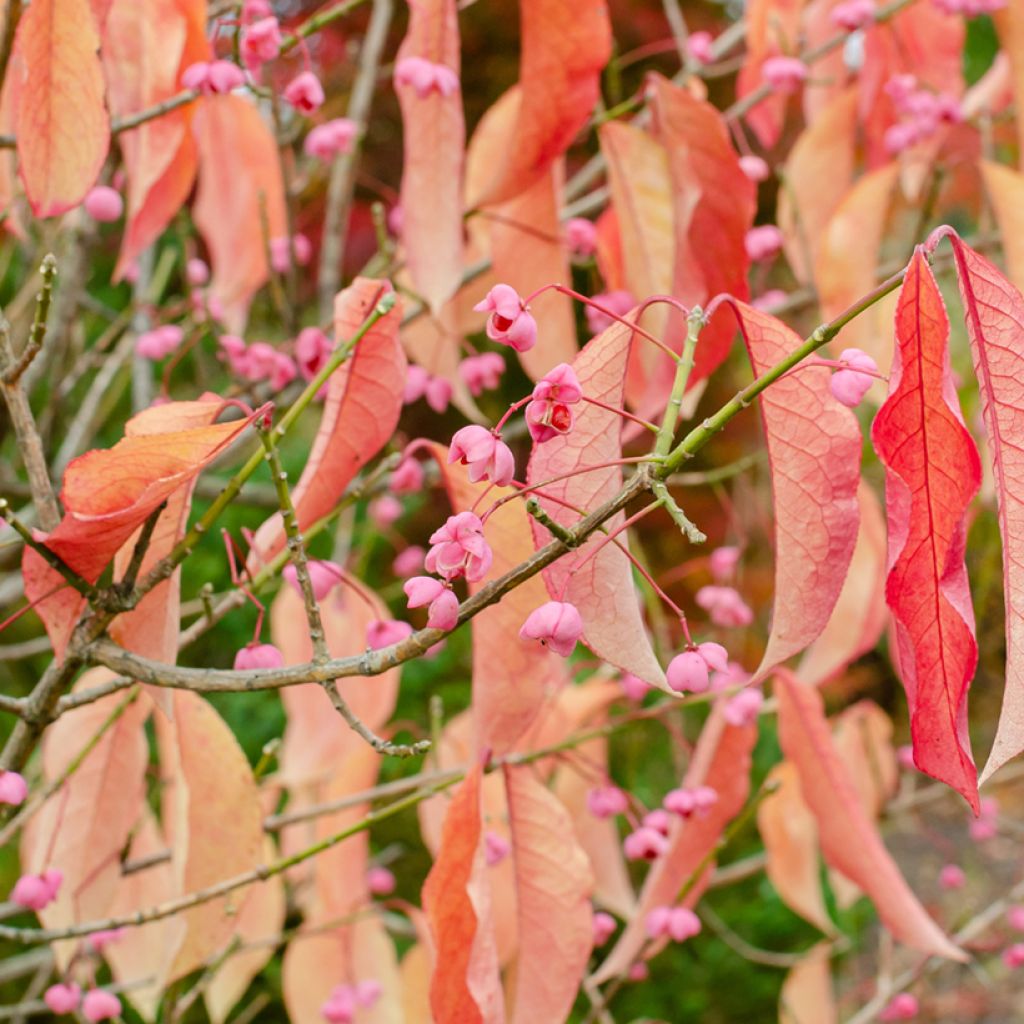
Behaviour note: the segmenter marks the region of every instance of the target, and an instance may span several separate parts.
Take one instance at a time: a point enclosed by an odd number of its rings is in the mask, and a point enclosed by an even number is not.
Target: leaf
[[[898,163],[890,163],[861,177],[836,209],[821,235],[814,270],[814,277],[824,319],[833,319],[876,286],[880,249],[899,172]],[[858,347],[874,358],[882,373],[887,373],[892,350],[888,327],[882,328],[882,310],[874,317],[868,312],[845,327],[840,336],[842,347]]]
[[[772,668],[803,650],[822,633],[840,594],[857,540],[859,510],[857,491],[860,479],[861,433],[855,414],[832,397],[829,390],[830,369],[811,365],[785,375],[761,395],[761,412],[771,469],[775,531],[775,599],[770,637],[755,679],[763,679]],[[728,304],[735,313],[756,377],[799,347],[801,339],[779,319],[734,300]]]
[[[778,787],[759,806],[757,814],[758,827],[765,849],[766,858],[765,872],[782,901],[794,912],[826,934],[832,934],[835,930],[825,906],[820,874],[818,834],[815,819],[804,801],[794,765],[783,760],[772,769],[765,784]]]
[[[176,895],[194,892],[258,867],[263,849],[262,810],[259,794],[249,763],[228,726],[209,703],[194,692],[175,690],[172,721],[157,716],[157,730],[163,775],[168,781],[164,793],[164,826],[170,840]],[[180,940],[169,945],[161,974],[165,985],[197,968],[227,944],[235,928],[234,914],[241,904],[238,892],[196,906],[180,914]]]
[[[353,747],[365,745],[335,710],[322,686],[315,682],[283,688],[279,693],[288,719],[278,758],[282,783],[292,788],[331,779],[345,756]],[[331,657],[338,658],[359,654],[365,650],[367,628],[372,620],[388,618],[387,607],[361,583],[358,590],[341,582],[319,603],[326,641]],[[270,609],[272,642],[281,650],[286,666],[312,661],[313,653],[302,599],[292,586],[282,585]],[[379,731],[391,717],[397,696],[400,671],[397,667],[373,678],[354,677],[337,680],[336,687],[354,712],[371,730]]]
[[[402,314],[400,301],[368,330],[356,345],[349,359],[332,375],[318,431],[301,476],[291,493],[301,531],[331,511],[361,468],[375,456],[393,435],[401,412],[407,363],[397,336]],[[335,298],[334,321],[336,345],[354,336],[390,285],[385,281],[359,277]],[[269,559],[283,547],[285,538],[278,512],[257,531],[252,547],[261,559]]]
[[[1016,108],[1019,112],[1024,106],[1024,13],[1018,5],[1008,4],[1001,10],[995,12],[993,17],[1002,51],[1008,55],[1012,73],[1012,87]],[[1024,168],[1024,118],[1017,116],[1015,120],[1018,140],[1018,164]]]
[[[924,953],[960,961],[968,959],[933,922],[905,882],[864,809],[848,773],[834,747],[818,690],[797,682],[791,674],[782,669],[776,676],[775,694],[778,704],[780,742],[785,757],[795,765],[804,798],[817,820],[825,861],[860,886],[870,896],[883,923],[897,939]]]
[[[132,115],[161,103],[180,92],[180,72],[191,63],[210,58],[205,32],[205,0],[115,0],[111,3],[104,31],[103,54],[111,113],[117,117]],[[127,222],[114,278],[120,280],[138,257],[162,233],[190,194],[197,169],[196,149],[191,127],[195,104],[187,104],[120,135],[118,141],[127,174]]]
[[[778,225],[784,234],[786,259],[799,282],[810,284],[823,233],[830,219],[853,185],[856,135],[857,93],[853,86],[834,96],[829,103],[807,126],[797,138],[784,165],[778,200]]]
[[[592,914],[590,901],[593,879],[587,858],[575,838],[569,816],[556,797],[532,777],[531,767],[504,767],[516,877],[520,952],[515,971],[513,1024],[567,1020],[582,980],[593,943]]]
[[[583,620],[583,640],[597,656],[669,693],[665,676],[652,649],[644,627],[630,560],[615,544],[604,544],[596,555],[588,558],[606,535],[599,531],[577,550],[573,558],[560,560],[544,570],[544,578],[551,597],[575,604]],[[555,521],[567,526],[575,522],[583,510],[592,510],[618,493],[622,484],[621,466],[613,465],[557,480],[564,474],[621,459],[622,419],[614,413],[583,401],[577,407],[575,425],[570,433],[534,446],[526,476],[530,485],[547,482],[537,498],[543,508]],[[622,323],[613,323],[581,351],[573,363],[585,396],[621,409],[626,368],[635,333]],[[546,544],[550,537],[541,523],[531,523],[536,545]],[[610,533],[625,520],[621,512],[605,522]],[[626,546],[625,534],[616,538]]]
[[[430,990],[430,1002],[435,1020],[444,1023],[475,1024],[502,1020],[500,984],[495,951],[487,940],[488,921],[481,911],[479,879],[482,865],[480,802],[481,765],[477,763],[470,770],[452,797],[445,820],[440,850],[423,887],[423,906],[436,949],[436,964]]]
[[[395,85],[402,112],[404,155],[401,188],[402,229],[401,240],[413,286],[437,315],[446,300],[452,296],[461,282],[463,261],[462,182],[465,135],[461,88],[445,96],[438,89],[421,98],[412,85]],[[415,57],[449,69],[458,77],[460,69],[460,42],[455,0],[426,0],[411,6],[408,29],[396,56],[397,63]]]
[[[828,622],[818,638],[809,646],[800,662],[796,674],[802,681],[811,685],[822,685],[844,670],[852,662],[872,649],[879,640],[888,619],[884,598],[886,571],[886,525],[881,505],[871,488],[863,480],[857,490],[860,511],[858,536],[845,580]]]
[[[103,71],[98,54],[100,39],[88,0],[33,0],[19,21],[14,45],[22,75],[19,85],[16,136],[21,178],[32,210],[37,217],[53,217],[78,205],[96,180],[108,152],[110,136],[109,118],[105,107]]]
[[[871,428],[874,447],[886,469],[886,499],[889,539],[886,599],[894,619],[898,651],[898,669],[907,693],[916,767],[960,791],[978,814],[977,778],[967,731],[967,693],[977,662],[977,647],[964,552],[966,540],[965,513],[981,482],[979,453],[963,422],[951,374],[948,349],[949,327],[942,298],[920,246],[908,267],[899,300],[896,323],[897,343],[887,397]]]
[[[564,182],[564,162],[560,157],[530,186],[508,201],[482,208],[475,219],[480,233],[486,232],[495,280],[511,285],[524,297],[551,283],[571,284],[572,278],[559,218]],[[530,301],[532,310],[541,327],[535,347],[518,356],[530,379],[537,380],[558,363],[571,361],[577,350],[575,320],[570,297],[551,290]],[[510,134],[514,131],[521,107],[521,89],[513,86],[488,109],[474,133],[467,156],[467,193],[471,193],[478,183],[486,181],[496,165],[505,159]],[[482,296],[486,290],[476,285],[476,295]]]
[[[1024,198],[1024,174],[992,161],[984,160],[980,164],[985,190],[991,203],[992,209],[1001,239],[1009,277],[1018,289],[1024,284],[1024,218],[1020,205]],[[954,245],[954,252],[963,251],[963,245]]]
[[[611,29],[605,0],[591,0],[582,6],[574,0],[520,0],[521,48],[519,85],[522,91],[522,106],[503,162],[497,165],[490,182],[466,198],[468,208],[505,201],[530,187],[564,153],[590,116],[600,96],[600,75],[611,55]]]
[[[105,732],[83,762],[31,820],[23,835],[21,854],[24,871],[38,873],[50,866],[65,872],[57,900],[39,913],[46,927],[62,928],[71,924],[103,918],[108,913],[118,887],[120,875],[120,854],[144,810],[148,752],[142,725],[150,709],[146,700],[137,700]],[[116,693],[68,712],[47,728],[43,741],[43,776],[48,782],[57,779],[88,744],[115,709],[126,699],[126,693]],[[105,669],[91,669],[80,678],[75,689],[88,689],[114,677]],[[72,950],[67,943],[62,953],[69,954]]]
[[[779,1024],[838,1024],[839,1020],[831,974],[830,957],[831,943],[822,943],[814,947],[789,971],[780,991]]]
[[[199,164],[197,193],[192,217],[210,253],[212,268],[210,295],[222,306],[224,322],[236,333],[242,330],[251,298],[268,279],[267,240],[288,236],[284,189],[277,143],[257,107],[247,100],[234,94],[202,97],[193,121]]]
[[[211,1020],[216,1024],[222,1024],[245,993],[253,980],[264,968],[274,955],[286,918],[286,901],[283,881],[279,874],[241,890],[237,896],[241,906],[236,915],[234,933],[240,943],[248,947],[234,952],[217,969],[204,992],[204,1000]],[[272,841],[264,839],[264,860],[269,863],[277,857]]]
[[[498,757],[512,750],[544,706],[545,699],[567,681],[563,661],[536,642],[519,638],[519,629],[530,613],[549,599],[543,581],[537,575],[505,595],[499,603],[484,610],[472,620],[473,654],[473,681],[472,702],[477,752],[489,749]],[[513,499],[500,506],[487,519],[484,531],[495,557],[484,579],[470,585],[471,594],[529,558],[535,551],[530,526],[522,501]],[[446,450],[438,447],[435,452],[454,513],[469,510],[485,493],[492,504],[513,494],[512,488],[470,483],[466,469],[458,464],[447,466]],[[501,658],[493,656],[500,649]]]
[[[756,210],[756,186],[740,169],[738,156],[731,143],[728,126],[718,109],[657,74],[648,77],[653,133],[666,149],[674,205],[675,239],[672,295],[687,306],[704,305],[715,295],[726,292],[741,300],[748,297],[747,274],[750,262],[745,249],[745,236],[753,221]],[[702,332],[689,384],[691,388],[714,372],[727,357],[735,334],[730,326],[711,324]],[[663,365],[663,380],[666,400],[673,367]],[[680,348],[684,331],[675,342]]]
[[[143,411],[128,422],[125,437],[110,449],[90,451],[72,461],[65,472],[61,499],[66,513],[57,528],[44,538],[45,545],[88,582],[95,583],[118,550],[160,505],[197,476],[199,472],[239,437],[249,420],[210,425],[210,404],[205,401],[198,403],[169,403]],[[44,622],[57,658],[61,658],[85,601],[32,549],[26,548],[22,563],[26,596]],[[178,427],[179,415],[189,422],[199,406],[208,425]]]
[[[789,53],[799,40],[801,15],[806,0],[750,0],[747,6],[746,55],[737,79],[737,94],[742,99],[763,85],[762,67],[766,59]],[[744,119],[764,147],[770,150],[780,138],[788,100],[785,94],[773,93],[753,106]]]
[[[1024,298],[996,267],[954,235],[950,235],[981,396],[987,440],[993,463],[1003,555],[1004,595],[1006,623],[1006,677],[1003,704],[993,746],[981,776],[982,783],[1024,748],[1024,564],[1021,559],[1021,539],[1024,534],[1024,498],[1019,482],[1024,476],[1024,454],[1018,441],[1024,417]],[[990,167],[985,168],[986,179],[990,184],[998,179]],[[1020,176],[1015,175],[1014,192],[1018,191]],[[1019,242],[1008,243],[1008,252]]]
[[[752,752],[757,739],[757,726],[734,727],[725,722],[722,705],[718,703],[705,723],[681,785],[688,788],[705,785],[716,790],[719,799],[703,817],[675,818],[670,826],[668,850],[653,864],[644,881],[637,910],[611,952],[592,976],[595,985],[627,973],[647,943],[645,918],[653,907],[676,904],[683,885],[692,882],[684,904],[689,907],[696,905],[710,878],[714,865],[708,858],[716,850],[724,828],[744,807],[749,795]]]

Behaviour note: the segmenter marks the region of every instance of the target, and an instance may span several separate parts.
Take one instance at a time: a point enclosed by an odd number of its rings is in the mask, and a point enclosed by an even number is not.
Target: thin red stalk
[[[624,409],[617,408],[585,395],[581,395],[581,400],[584,401],[636,423],[644,427],[652,432],[656,433],[658,428],[653,424],[637,416],[630,413]]]

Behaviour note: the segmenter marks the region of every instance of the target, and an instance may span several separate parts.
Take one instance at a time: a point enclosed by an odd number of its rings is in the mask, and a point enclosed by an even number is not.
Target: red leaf
[[[605,0],[592,0],[582,5],[574,0],[520,0],[521,35],[520,86],[522,90],[522,105],[514,132],[510,135],[506,159],[498,165],[489,184],[467,198],[468,208],[505,201],[532,185],[569,146],[578,132],[584,127],[600,96],[599,77],[611,54],[611,32]]]
[[[535,642],[519,638],[518,631],[530,613],[549,599],[543,582],[537,575],[505,595],[500,602],[477,615],[472,622],[473,650],[473,711],[478,752],[490,748],[498,757],[512,750],[544,706],[546,698],[567,681],[563,661]],[[534,550],[529,518],[521,500],[511,500],[497,508],[486,520],[485,532],[495,558],[485,578],[469,586],[472,593],[529,558]],[[458,464],[446,466],[447,451],[439,447],[436,451],[453,512],[467,511],[486,493],[491,504],[511,495],[513,489],[493,486],[485,482],[470,484],[466,469]],[[500,649],[502,657],[493,656]]]
[[[703,305],[720,292],[742,299],[748,298],[747,274],[749,263],[744,240],[756,212],[756,185],[742,172],[724,118],[713,106],[656,74],[648,78],[654,136],[665,146],[672,189],[675,229],[674,269],[672,295],[688,306]],[[690,388],[709,376],[726,359],[734,338],[731,325],[712,325],[702,332],[690,381]],[[666,399],[673,371],[665,364],[662,375]]]
[[[135,114],[164,101],[180,92],[180,72],[185,66],[208,57],[209,47],[205,34],[205,1],[193,0],[180,4],[154,0],[113,0],[104,31],[103,57],[111,112],[118,117]],[[197,168],[196,149],[191,130],[194,103],[162,115],[118,137],[127,175],[127,223],[114,279],[118,279],[133,265],[135,258],[161,234],[190,193]]]
[[[1019,291],[988,261],[951,233],[951,238],[986,426],[986,436],[993,463],[1003,552],[1004,590],[1006,625],[1006,660],[1004,701],[992,749],[980,778],[982,782],[1024,748],[1024,564],[1020,547],[1024,529],[1024,499],[1019,482],[1024,476],[1024,453],[1018,440],[1024,419],[1024,299]]]
[[[480,1024],[493,1018],[485,1015],[484,1005],[501,996],[494,950],[481,949],[481,941],[490,923],[480,917],[479,888],[473,884],[482,863],[480,804],[481,765],[477,763],[468,773],[451,800],[445,819],[440,850],[423,887],[423,905],[436,949],[436,967],[431,983],[430,1002],[434,1017],[441,1024]],[[477,984],[484,979],[489,980],[485,992]],[[482,967],[483,979],[474,973]]]
[[[402,313],[400,301],[361,338],[349,359],[332,375],[318,431],[303,472],[292,493],[300,529],[305,529],[332,509],[356,474],[390,440],[400,417],[407,363],[397,335]],[[334,314],[335,340],[338,345],[353,336],[390,286],[386,281],[358,278],[336,297]],[[283,546],[284,536],[279,512],[262,525],[252,545],[264,560],[271,557]]]
[[[507,791],[517,893],[520,951],[515,971],[515,982],[513,1024],[533,1024],[540,1021],[567,1020],[579,988],[593,943],[592,916],[590,897],[594,881],[586,856],[574,837],[571,820],[558,799],[533,777],[531,766],[504,768]]]
[[[830,369],[811,365],[785,375],[761,395],[761,411],[771,468],[776,555],[774,607],[771,636],[755,678],[764,678],[773,667],[803,650],[822,633],[840,594],[856,542],[859,513],[857,490],[860,479],[861,431],[854,413],[833,398],[829,391]],[[799,347],[801,339],[780,320],[735,300],[729,303],[737,317],[755,375],[761,374]]]
[[[737,94],[741,98],[758,89],[764,84],[762,70],[765,60],[787,53],[800,38],[801,28],[800,22],[805,0],[751,0],[746,9],[747,31],[747,53],[737,80]],[[771,149],[780,137],[787,106],[788,96],[776,92],[761,100],[746,116],[746,121],[765,148]]]
[[[222,305],[225,322],[237,332],[243,327],[251,297],[268,280],[267,239],[287,237],[284,190],[278,148],[271,131],[256,106],[238,95],[205,96],[198,105],[193,124],[199,159],[198,189],[193,211],[194,221],[209,250],[212,264],[211,296]]]
[[[844,670],[850,663],[874,647],[886,626],[888,616],[884,601],[886,570],[886,525],[880,502],[868,485],[862,481],[858,490],[860,525],[848,573],[827,625],[803,656],[796,674],[804,682],[814,685],[822,685]]]
[[[88,582],[94,583],[115,554],[151,514],[231,444],[248,425],[248,419],[210,425],[210,403],[206,401],[163,404],[143,411],[127,423],[126,436],[111,449],[90,451],[71,462],[65,472],[62,501],[66,513],[58,527],[45,538],[45,545]],[[27,548],[22,561],[26,595],[42,618],[57,656],[61,657],[85,601],[38,554]],[[208,426],[193,426],[195,413],[201,411]]]
[[[587,557],[606,535],[598,532],[571,557],[558,561],[543,572],[550,595],[576,605],[583,620],[583,640],[596,655],[670,693],[662,670],[648,640],[628,556],[613,543],[605,544],[593,558]],[[534,446],[528,469],[528,483],[532,486],[588,466],[598,466],[621,458],[622,418],[586,401],[577,407],[575,425],[570,433]],[[635,335],[629,327],[616,322],[586,345],[572,364],[586,396],[614,407],[622,407],[625,372]],[[622,467],[613,465],[543,485],[537,499],[551,517],[565,526],[575,522],[583,509],[593,509],[619,492],[622,484]],[[544,527],[533,521],[534,538],[539,546],[550,540]],[[610,532],[625,520],[621,512],[605,523]],[[617,538],[625,546],[627,542],[624,533]],[[635,344],[649,344],[640,338]],[[572,567],[582,566],[570,575]]]
[[[104,80],[98,53],[100,42],[94,17],[87,0],[33,0],[19,21],[14,45],[23,79],[19,82],[16,136],[21,176],[31,208],[37,217],[49,217],[65,212],[80,203],[97,178],[108,151],[110,135],[109,117],[104,106]]]
[[[786,758],[795,765],[804,798],[817,819],[824,859],[861,887],[872,900],[882,921],[897,939],[927,954],[965,962],[967,956],[952,943],[926,913],[899,872],[862,805],[852,781],[833,744],[818,691],[795,680],[785,669],[776,675],[780,743]]]
[[[694,907],[705,889],[714,867],[712,861],[702,870],[706,859],[716,848],[724,828],[742,809],[749,795],[752,751],[757,739],[757,726],[734,727],[726,724],[720,702],[705,723],[689,766],[681,785],[688,788],[705,785],[717,790],[718,800],[704,817],[675,818],[670,826],[668,850],[654,862],[644,882],[637,911],[611,952],[593,975],[593,981],[598,984],[627,972],[647,944],[645,920],[653,907],[676,904],[681,888],[700,870],[701,875],[690,888],[685,901],[685,906]]]
[[[402,110],[404,157],[401,187],[402,243],[414,287],[436,315],[458,287],[462,276],[462,180],[465,133],[461,88],[446,96],[436,89],[421,98],[412,85],[395,85]],[[416,57],[448,68],[458,77],[460,66],[460,42],[455,0],[427,0],[410,6],[409,27],[397,54],[396,62]]]
[[[887,600],[895,621],[899,666],[910,708],[915,764],[923,771],[957,789],[978,812],[977,779],[967,731],[967,693],[977,661],[974,621],[964,556],[966,537],[965,512],[981,483],[979,451],[964,425],[950,370],[948,347],[949,327],[942,298],[923,252],[919,247],[909,265],[900,295],[896,323],[897,344],[887,399],[877,414],[872,431],[873,444],[886,469],[886,497],[889,537]]]

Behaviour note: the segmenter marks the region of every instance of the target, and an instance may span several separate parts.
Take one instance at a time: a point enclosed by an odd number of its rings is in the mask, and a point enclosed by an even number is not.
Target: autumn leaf
[[[1024,11],[1016,4],[1007,4],[1002,10],[996,11],[993,17],[1002,49],[1008,56],[1010,62],[1012,75],[1012,88],[1016,107],[1018,111],[1024,107]],[[1019,148],[1018,164],[1024,168],[1024,119],[1019,116],[1015,119]]]
[[[897,307],[896,345],[888,397],[875,418],[871,434],[875,449],[885,466],[889,548],[886,599],[895,621],[900,672],[910,709],[915,764],[926,773],[954,787],[978,811],[977,779],[967,731],[967,692],[978,660],[973,613],[964,556],[967,508],[981,484],[979,453],[963,421],[951,374],[948,349],[949,325],[941,295],[922,249],[918,248],[907,270]]]
[[[100,38],[88,0],[33,0],[19,21],[15,41],[15,52],[22,77],[18,87],[16,134],[20,173],[31,208],[37,217],[54,217],[78,205],[96,180],[108,152],[110,136],[109,118],[104,103],[104,78],[99,56]]]
[[[461,88],[450,91],[432,88],[423,96],[412,83],[395,83],[402,112],[404,153],[400,201],[402,212],[401,240],[415,292],[424,297],[435,316],[459,286],[463,268],[462,181],[465,135]],[[396,56],[396,67],[406,60],[419,59],[450,69],[457,83],[460,69],[460,42],[455,0],[427,0],[410,6],[409,27]]]
[[[520,0],[521,48],[519,85],[522,91],[522,106],[503,161],[495,167],[491,181],[466,199],[469,208],[505,201],[531,186],[569,146],[578,132],[584,127],[600,96],[599,77],[611,54],[611,29],[605,0],[591,0],[583,6],[573,0]]]
[[[520,951],[515,970],[512,1024],[530,1024],[567,1019],[583,976],[593,942],[591,899],[593,879],[587,857],[577,842],[568,813],[555,796],[534,779],[530,766],[504,768],[515,869]]]
[[[551,598],[576,605],[583,620],[583,640],[597,656],[655,686],[670,692],[662,669],[650,645],[643,621],[629,557],[613,543],[604,544],[593,557],[589,557],[605,536],[599,531],[577,550],[573,558],[557,561],[543,572]],[[618,493],[622,485],[622,468],[612,463],[621,458],[622,419],[613,412],[585,402],[580,404],[572,431],[534,446],[526,476],[530,486],[544,484],[537,498],[547,514],[564,526],[573,524],[584,510],[592,510]],[[648,344],[622,323],[614,323],[581,350],[573,365],[585,396],[615,408],[622,406],[625,371],[633,344]],[[543,525],[533,522],[533,534],[538,547],[550,538]],[[611,532],[625,520],[622,512],[607,521],[606,526]],[[626,546],[625,534],[616,538]],[[581,473],[587,466],[600,467]],[[576,475],[558,479],[574,471]]]
[[[111,113],[116,117],[132,116],[172,97],[181,90],[180,75],[184,67],[209,57],[209,46],[205,33],[205,0],[185,0],[181,3],[168,3],[162,0],[116,0],[110,6],[103,34],[103,57]],[[114,280],[122,278],[142,251],[157,239],[189,196],[197,169],[196,145],[190,129],[195,105],[187,104],[119,135],[118,144],[124,161],[127,180],[127,222]]]
[[[980,779],[984,781],[1024,748],[1024,564],[1021,559],[1020,541],[1024,533],[1024,498],[1018,482],[1024,477],[1024,453],[1016,439],[1024,422],[1024,297],[995,266],[960,240],[955,234],[950,233],[977,379],[980,388],[988,449],[991,453],[995,479],[1000,531],[1002,539],[1006,630],[1006,662],[1003,704],[993,745]],[[988,171],[989,182],[997,179]]]
[[[724,118],[712,105],[693,96],[691,92],[656,74],[647,78],[654,135],[666,149],[672,193],[675,238],[672,295],[688,307],[704,304],[721,292],[742,300],[748,297],[747,275],[749,263],[744,240],[756,213],[756,187],[742,170]],[[702,332],[690,380],[691,388],[712,374],[727,357],[735,335],[730,325],[712,323]],[[667,398],[672,372],[666,367],[663,387]],[[676,340],[681,347],[683,333]]]
[[[243,327],[251,298],[269,278],[267,251],[269,240],[287,237],[284,188],[277,144],[259,109],[245,98],[233,95],[205,96],[199,104],[193,122],[199,165],[197,193],[193,209],[193,219],[210,252],[212,268],[210,296],[222,305],[224,322],[237,333]]]
[[[808,647],[824,630],[844,584],[858,532],[861,431],[853,412],[834,399],[829,390],[830,369],[811,365],[784,376],[761,395],[761,412],[772,475],[773,515],[775,526],[775,596],[771,632],[756,679],[764,678],[772,668]],[[756,376],[762,374],[800,346],[801,338],[781,321],[744,303],[733,301],[728,304],[735,313]]]
[[[718,799],[705,815],[673,819],[668,836],[668,849],[655,862],[646,876],[639,898],[637,910],[611,952],[592,976],[594,983],[599,984],[626,973],[642,952],[648,941],[645,929],[646,916],[654,907],[676,904],[683,885],[690,885],[684,904],[689,907],[696,905],[708,882],[714,864],[708,858],[716,849],[724,829],[746,804],[750,788],[751,755],[757,738],[756,724],[737,727],[726,724],[720,703],[705,723],[681,785],[686,788],[708,786],[716,791]]]
[[[924,953],[960,961],[967,959],[925,912],[882,843],[833,744],[819,691],[799,682],[783,669],[776,676],[775,692],[778,703],[780,741],[785,757],[795,766],[803,796],[817,821],[825,861],[860,886],[873,902],[881,920],[897,939]]]
[[[499,756],[511,750],[542,709],[546,698],[567,682],[562,661],[535,641],[519,638],[519,629],[530,613],[549,599],[543,582],[538,575],[511,591],[497,604],[481,612],[472,621],[473,651],[473,705],[477,750],[490,749]],[[486,519],[485,532],[495,557],[485,578],[469,586],[473,593],[531,556],[534,549],[530,522],[521,500],[509,500],[496,509]],[[444,466],[443,478],[454,513],[470,509],[485,493],[490,504],[513,496],[514,489],[469,481],[466,468],[458,464],[448,466],[446,450],[437,448],[438,463]],[[502,650],[502,658],[494,658],[495,650]]]
[[[43,538],[45,545],[88,582],[95,583],[116,553],[155,510],[227,448],[249,426],[247,418],[221,424],[210,424],[210,404],[206,403],[169,403],[143,411],[127,423],[126,436],[111,449],[90,451],[72,461],[66,470],[61,498],[66,513],[57,528]],[[57,656],[61,657],[84,603],[84,598],[65,584],[61,576],[30,548],[26,548],[22,564],[26,595],[44,622]],[[177,419],[179,411],[188,418],[200,406],[207,425],[180,428]]]
[[[796,673],[802,681],[815,685],[822,685],[844,670],[850,663],[873,648],[884,630],[888,619],[884,599],[886,572],[886,524],[881,504],[868,484],[862,481],[858,489],[859,525],[856,543],[845,580],[828,622],[818,637],[805,651]]]
[[[401,412],[407,363],[397,335],[402,314],[400,301],[367,331],[357,344],[348,360],[332,375],[318,431],[301,476],[291,493],[301,531],[332,510],[358,471],[376,455],[393,434]],[[391,288],[388,282],[359,277],[336,297],[334,313],[335,341],[339,345],[352,337],[370,314],[382,295]],[[273,556],[285,543],[279,512],[261,526],[253,542],[253,549],[263,561]]]
[[[830,956],[832,949],[831,943],[822,943],[810,949],[788,973],[780,991],[779,1010],[779,1024],[838,1024],[839,1017],[831,974]]]

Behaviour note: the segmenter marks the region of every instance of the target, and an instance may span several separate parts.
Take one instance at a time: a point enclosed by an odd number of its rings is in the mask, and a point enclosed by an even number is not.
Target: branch
[[[52,298],[53,283],[57,273],[57,263],[52,253],[48,253],[43,259],[40,270],[43,277],[43,283],[37,298],[37,304],[34,318],[27,343],[16,363],[8,368],[3,374],[3,380],[6,385],[16,385],[42,347]]]

